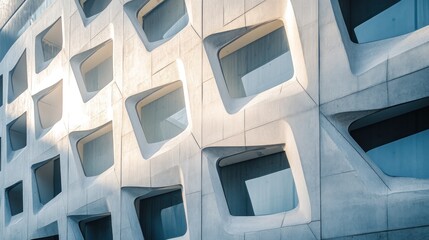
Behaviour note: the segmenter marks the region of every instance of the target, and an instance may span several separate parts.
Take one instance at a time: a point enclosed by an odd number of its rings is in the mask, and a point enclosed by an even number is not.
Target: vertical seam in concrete
[[[201,109],[200,113],[201,117],[200,122],[200,136],[201,140],[200,153],[200,162],[201,160],[200,169],[200,224],[201,222],[200,231],[200,237],[202,240],[203,232],[203,163],[203,154],[202,149],[204,145],[203,136],[204,138],[203,130],[204,132],[203,123],[203,119],[204,113],[203,115],[204,108],[203,101],[204,97],[204,93],[203,89],[204,81],[203,77],[204,75],[203,70],[204,72],[204,50],[205,52],[204,43],[204,0],[201,0],[201,38],[202,42],[201,51],[201,60],[200,64],[201,68],[201,80],[201,99],[200,97],[201,103]]]

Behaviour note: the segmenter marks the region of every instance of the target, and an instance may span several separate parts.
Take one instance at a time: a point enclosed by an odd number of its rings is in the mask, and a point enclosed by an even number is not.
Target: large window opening
[[[162,1],[152,0],[147,3],[138,13],[137,18],[145,33],[149,42],[153,42],[165,39],[169,39],[176,34],[186,26],[188,22],[188,17],[186,8],[184,0],[166,0]]]
[[[115,164],[114,163],[114,154],[112,124],[107,124],[99,129],[80,140],[79,140],[77,144],[79,155],[85,175],[88,177],[99,175]]]
[[[109,215],[107,216],[99,216],[90,218],[79,222],[79,227],[82,234],[83,239],[88,240],[98,239],[109,240],[113,240],[112,227],[111,216]]]
[[[386,174],[393,177],[404,177],[421,178],[425,179],[429,178],[429,98],[420,100],[388,108],[369,115],[354,122],[350,125],[349,130],[351,135],[377,166]]]
[[[155,196],[147,197],[146,196],[136,199],[135,204],[136,209],[141,228],[145,239],[160,240],[169,239],[183,236],[187,230],[187,225],[181,188],[169,192],[165,192]]]
[[[168,85],[142,99],[137,105],[137,109],[144,134],[148,143],[152,143],[164,141],[173,138],[185,130],[188,125],[187,115],[183,87],[181,80]]]
[[[339,2],[343,17],[351,39],[354,43],[365,43],[389,38],[409,33],[426,26],[429,24],[429,2],[425,0],[383,0],[379,1],[367,0],[339,0]]]
[[[62,22],[60,18],[48,28],[39,34],[36,38],[36,72],[40,72],[42,70],[47,67],[51,60],[61,51],[62,47],[63,38],[62,33]]]
[[[229,211],[232,216],[257,216],[266,215],[289,211],[298,206],[298,199],[295,185],[292,173],[286,155],[284,151],[274,153],[258,151],[251,151],[221,159],[218,163],[218,171]]]
[[[22,181],[19,182],[7,188],[6,189],[6,196],[9,204],[9,208],[11,216],[15,216],[16,215],[23,212],[23,186]]]
[[[281,21],[274,21],[259,27],[247,33],[230,43],[220,50],[219,55],[220,62],[226,85],[229,93],[232,98],[240,98],[255,95],[280,84],[292,78],[294,73],[291,55],[284,26]]]
[[[50,160],[49,160],[42,165],[38,167],[34,170],[40,203],[45,204],[57,196],[62,191],[61,182],[61,178],[60,157],[58,156]]]

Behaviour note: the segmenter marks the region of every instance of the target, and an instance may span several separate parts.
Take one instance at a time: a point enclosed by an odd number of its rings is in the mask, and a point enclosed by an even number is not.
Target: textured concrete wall
[[[88,235],[117,239],[145,239],[138,218],[145,211],[136,211],[136,201],[181,190],[186,225],[180,217],[180,231],[173,227],[170,233],[187,231],[178,239],[266,240],[292,239],[426,239],[429,235],[429,183],[427,179],[397,178],[386,175],[376,166],[349,134],[348,127],[355,120],[377,110],[429,96],[429,27],[402,36],[372,43],[358,45],[351,42],[337,0],[185,0],[187,14],[182,16],[174,26],[165,23],[166,34],[158,33],[163,39],[151,42],[141,26],[140,11],[149,11],[157,5],[157,0],[106,0],[93,16],[86,16],[80,0],[55,0],[45,4],[46,9],[35,18],[10,48],[0,63],[3,103],[0,107],[1,170],[0,175],[0,239],[30,239],[58,235],[62,239],[83,239],[82,230]],[[294,180],[298,203],[294,210],[259,216],[234,216],[230,214],[218,173],[218,159],[237,157],[244,159],[275,153],[284,150]],[[294,73],[268,89],[251,96],[231,97],[225,83],[219,58],[219,50],[239,37],[262,29],[280,25],[286,32]],[[142,127],[141,107],[177,89],[184,90],[180,104],[186,111],[165,120],[165,108],[152,121],[159,119],[169,124],[186,124],[157,138],[157,143],[147,138]],[[99,87],[88,88],[82,69],[91,69],[96,66],[84,66],[86,59],[102,60],[104,55],[95,53],[108,44],[112,45],[112,72],[102,70],[97,76],[109,75],[99,80]],[[59,19],[61,19],[62,49],[51,61],[44,59],[40,34]],[[11,73],[23,53],[26,54],[26,72],[28,88],[17,96],[12,95]],[[10,147],[8,125],[21,116],[25,118],[26,147],[14,151]],[[10,203],[5,190],[22,181],[22,212],[14,215],[10,211]],[[42,192],[59,191],[48,186],[37,187],[47,179],[57,179],[59,174],[61,178],[61,192],[46,203]],[[60,164],[48,169],[44,181],[38,181],[34,171],[48,161],[59,157]],[[93,151],[83,154],[84,146],[108,132],[112,140],[87,145]],[[38,101],[46,96],[49,110],[41,111]],[[169,209],[168,217],[183,211]],[[154,226],[155,234],[163,234],[159,226]],[[57,113],[45,120],[41,114]],[[268,77],[255,74],[252,78]],[[63,91],[49,95],[55,89]],[[88,166],[81,163],[89,159]],[[153,225],[145,222],[145,228]]]

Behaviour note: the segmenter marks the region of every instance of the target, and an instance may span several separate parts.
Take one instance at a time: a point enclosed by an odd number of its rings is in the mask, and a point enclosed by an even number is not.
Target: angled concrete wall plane
[[[57,239],[84,240],[107,239],[255,240],[308,239],[427,239],[429,231],[428,107],[429,103],[429,4],[423,0],[62,0],[31,0],[12,3],[0,0],[0,228],[0,240]]]

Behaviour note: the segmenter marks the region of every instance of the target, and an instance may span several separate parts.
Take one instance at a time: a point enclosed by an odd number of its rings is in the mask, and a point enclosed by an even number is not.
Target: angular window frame
[[[87,16],[87,15],[84,9],[84,6],[81,5],[88,1],[96,1],[94,0],[75,0],[75,3],[77,7],[79,13],[82,19],[83,23],[85,27],[91,23],[92,21],[96,19],[98,15],[99,15],[103,12],[108,8],[112,1],[113,0],[103,0],[108,4],[104,3],[104,6],[96,12],[90,16]]]
[[[35,184],[32,185],[38,189],[32,193],[37,194],[36,198],[38,199],[38,203],[42,206],[44,206],[48,204],[53,200],[59,195],[62,193],[62,183],[61,164],[61,160],[60,155],[57,155],[57,156],[35,164],[31,167],[33,174],[33,180]],[[53,172],[52,176],[54,181],[52,183],[44,183],[40,182],[40,176],[37,172],[47,167],[47,164],[49,164],[52,163],[53,165]],[[52,187],[53,189],[53,196],[47,200],[43,200],[41,194],[42,194],[40,190],[41,188],[40,184],[52,184],[52,186],[45,187],[43,188],[48,188]],[[56,191],[56,187],[58,187],[55,182],[56,177],[54,176],[58,175],[59,181],[59,191],[60,192]],[[45,199],[48,197],[44,197]]]
[[[207,161],[207,166],[219,213],[222,220],[224,229],[229,233],[234,234],[271,229],[307,223],[311,221],[311,212],[310,201],[303,170],[301,166],[300,160],[295,150],[289,148],[288,150],[284,144],[277,144],[275,145],[254,146],[240,147],[212,147],[204,148],[202,152],[203,157],[203,161]],[[294,180],[299,203],[295,208],[289,211],[266,215],[254,216],[235,216],[231,215],[229,209],[220,178],[218,172],[218,162],[222,159],[233,156],[258,156],[270,153],[280,152],[285,151],[286,157],[291,153],[292,157],[287,157],[288,159]]]
[[[429,131],[429,126],[419,126],[418,129],[427,128],[417,132],[416,128],[410,129],[402,129],[408,131],[407,133],[400,132],[401,136],[394,136],[393,134],[385,134],[383,139],[389,141],[380,145],[380,139],[376,139],[379,141],[368,143],[363,143],[362,135],[363,133],[358,133],[358,130],[366,131],[362,129],[386,122],[393,124],[398,124],[398,121],[404,121],[404,119],[412,118],[413,119],[423,111],[427,114],[429,106],[429,97],[420,99],[376,110],[357,119],[350,123],[347,129],[350,136],[364,153],[365,158],[382,177],[391,181],[402,181],[408,179],[429,182],[429,178],[421,178],[410,176],[398,176],[390,175],[376,162],[380,160],[372,159],[368,153],[370,150],[381,147],[386,145],[417,134],[425,131]],[[402,136],[409,133],[409,131],[416,131],[406,136]],[[363,147],[362,144],[366,144]]]
[[[70,135],[70,143],[72,147],[72,151],[75,159],[79,161],[78,165],[81,170],[82,175],[86,178],[96,178],[102,175],[107,172],[115,166],[115,141],[113,135],[114,135],[114,131],[112,122],[110,121],[99,127],[92,129],[88,130],[71,132]],[[112,152],[111,161],[109,160],[101,169],[95,170],[91,170],[91,174],[88,170],[85,170],[83,155],[84,145],[104,136],[110,133],[112,134],[112,149],[111,147]]]
[[[87,218],[83,219],[78,222],[80,232],[83,239],[87,239],[86,234],[84,230],[87,230],[87,224],[92,223],[96,223],[94,222],[100,223],[98,222],[102,220],[104,221],[107,219],[110,223],[110,229],[107,229],[108,233],[111,237],[112,238],[108,237],[107,238],[103,237],[103,239],[108,240],[113,240],[113,227],[111,214],[110,213],[108,214],[103,214],[99,215],[89,216]]]
[[[48,66],[62,50],[63,44],[64,44],[63,39],[63,33],[62,18],[60,17],[53,23],[47,28],[37,35],[35,41],[35,69],[36,73],[39,73],[48,67]],[[52,45],[58,47],[58,51],[54,52],[53,56],[49,58],[46,58],[43,43],[46,37],[51,37],[58,36],[58,32],[52,33],[50,32],[53,31],[57,31],[59,30],[60,31],[59,35],[61,39],[54,39],[61,42],[60,46],[56,46],[57,42],[53,41]],[[52,36],[53,33],[54,36]]]
[[[282,88],[296,78],[296,73],[293,60],[294,52],[290,46],[290,42],[287,37],[288,33],[286,25],[282,19],[277,19],[275,20],[247,27],[240,28],[224,32],[213,34],[204,39],[204,45],[213,73],[222,101],[226,110],[230,115],[238,112],[247,106],[263,99],[271,98],[274,95],[278,94]],[[291,57],[292,73],[290,77],[264,90],[252,95],[241,97],[235,97],[231,96],[226,82],[220,58],[231,51],[239,49],[240,46],[245,46],[249,45],[255,41],[260,39],[279,29],[280,28],[284,28],[287,43]],[[264,64],[271,63],[275,58],[269,62]],[[254,40],[249,42],[248,39]]]
[[[142,21],[139,19],[151,11],[155,9],[166,1],[176,1],[174,0],[165,0],[161,1],[155,0],[134,0],[124,4],[124,10],[127,15],[131,21],[141,40],[144,44],[146,48],[149,52],[160,46],[171,39],[179,33],[190,24],[189,12],[185,0],[180,0],[184,2],[186,12],[180,19],[187,22],[177,31],[176,31],[165,38],[155,41],[150,41],[146,33],[143,29]],[[179,19],[173,26],[179,22]]]
[[[5,188],[5,194],[7,210],[6,212],[7,214],[7,219],[11,218],[16,217],[24,212],[24,193],[23,186],[24,188],[23,181],[21,180]],[[16,203],[15,201],[11,202],[11,200],[10,191],[16,189],[14,188],[20,187],[21,193],[20,197],[19,195],[18,197],[20,202],[22,203]],[[21,205],[19,206],[15,206],[16,204]]]
[[[62,120],[63,114],[63,96],[64,92],[63,87],[63,81],[62,79],[53,85],[37,93],[33,97],[34,105],[35,127],[36,138],[39,138],[45,134],[53,128],[56,124]],[[42,102],[49,106],[54,106],[51,108],[56,108],[59,114],[51,118],[48,116],[44,116],[45,111],[41,111],[40,103]],[[42,100],[48,97],[51,97],[52,94],[60,94],[59,99],[55,98],[55,100],[53,103],[49,102],[45,102]],[[47,117],[54,120],[43,120]],[[45,125],[44,122],[48,122],[48,125]],[[59,106],[61,109],[58,111]]]
[[[179,76],[179,80],[160,86],[147,90],[137,94],[133,95],[126,99],[125,104],[128,114],[140,148],[141,153],[146,160],[161,153],[172,148],[176,144],[181,141],[190,134],[192,127],[192,122],[189,99],[189,94],[187,88],[186,79],[182,71],[179,71],[181,76]],[[166,88],[174,90],[180,88],[180,85],[183,89],[183,93],[185,104],[186,113],[187,119],[188,124],[186,128],[177,135],[172,138],[164,140],[159,142],[149,143],[146,137],[142,127],[138,109],[137,108],[138,104],[143,100],[148,97],[155,96]]]
[[[27,52],[25,49],[24,51],[20,56],[18,60],[12,70],[10,70],[9,75],[8,96],[8,102],[9,104],[13,102],[25,92],[28,90],[28,75]],[[20,70],[23,71],[22,72],[22,76],[20,76],[20,74],[18,79],[16,79],[16,71]],[[16,88],[19,87],[18,89]]]
[[[15,156],[19,155],[26,148],[28,141],[28,130],[27,126],[28,124],[27,117],[27,113],[25,112],[7,124],[7,155],[8,161],[10,161],[15,158]],[[24,130],[25,132],[24,134],[20,131],[18,131],[18,132],[25,135],[25,146],[24,146],[17,148],[12,145],[14,145],[12,141],[10,132],[11,130],[17,123],[22,124],[24,124],[24,129],[19,128],[19,130]],[[21,126],[16,126],[19,127],[23,127]]]
[[[109,39],[92,48],[78,54],[72,57],[70,61],[73,72],[76,79],[77,83],[83,102],[87,102],[105,88],[112,84],[115,80],[115,71],[113,66],[115,61],[114,50],[114,44],[113,39]],[[106,62],[110,58],[112,58],[112,63],[111,78],[108,82],[106,81],[102,81],[102,87],[98,86],[98,88],[94,91],[89,90],[86,81],[86,73],[90,72],[98,67],[102,64]],[[103,58],[105,51],[108,56],[109,57]],[[90,61],[94,59],[97,60],[95,63]],[[98,83],[100,83],[99,78],[97,78]],[[101,55],[101,61],[99,60]]]

